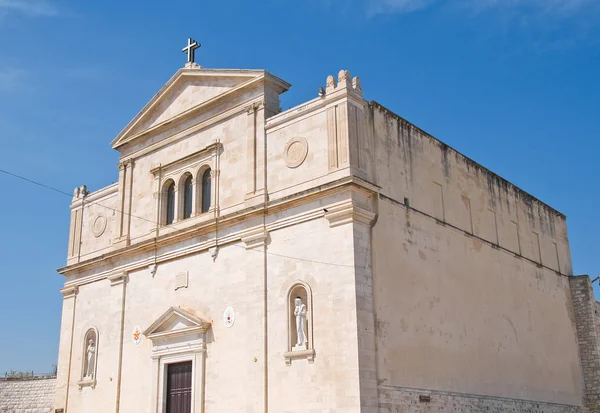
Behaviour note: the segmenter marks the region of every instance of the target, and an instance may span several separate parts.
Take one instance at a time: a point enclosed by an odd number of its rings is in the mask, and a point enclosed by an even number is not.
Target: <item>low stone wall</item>
[[[53,407],[56,382],[55,376],[50,378],[9,379],[0,379],[0,413],[49,413],[53,412]]]
[[[582,411],[580,407],[574,406],[513,399],[482,396],[457,393],[411,389],[391,386],[379,386],[379,413],[446,413],[450,412],[489,413],[578,413]]]

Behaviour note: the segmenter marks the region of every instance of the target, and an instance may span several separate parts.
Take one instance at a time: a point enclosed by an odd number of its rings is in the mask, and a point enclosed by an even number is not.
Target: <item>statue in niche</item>
[[[83,377],[91,379],[94,377],[95,357],[96,348],[95,344],[94,339],[90,337],[87,348],[86,352],[87,360],[86,358],[87,364],[86,362],[85,376]]]
[[[307,340],[306,333],[306,315],[307,311],[306,309],[306,305],[302,303],[301,297],[296,297],[295,302],[295,307],[294,314],[296,318],[297,340],[296,347],[301,347],[305,349]]]

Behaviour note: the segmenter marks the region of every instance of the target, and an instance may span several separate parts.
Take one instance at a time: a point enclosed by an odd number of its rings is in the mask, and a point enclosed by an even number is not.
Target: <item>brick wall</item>
[[[14,380],[0,379],[0,413],[51,413],[53,409],[54,398],[56,382],[56,378],[40,378],[36,379],[18,379]]]
[[[580,355],[583,373],[583,377],[585,388],[585,398],[584,403],[588,406],[600,406],[600,322],[599,305],[595,300],[592,286],[590,278],[586,275],[570,277],[570,284],[571,288],[574,314],[577,327],[577,335],[579,343]]]
[[[503,398],[438,391],[428,391],[391,386],[379,385],[379,413],[446,413],[450,412],[487,413],[577,413],[581,412],[581,408],[576,406]],[[430,401],[420,400],[420,396],[428,397]]]

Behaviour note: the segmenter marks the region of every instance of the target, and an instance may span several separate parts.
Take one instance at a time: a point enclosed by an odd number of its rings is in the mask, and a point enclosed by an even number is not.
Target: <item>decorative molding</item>
[[[71,298],[76,296],[78,292],[79,288],[76,284],[72,286],[65,287],[59,291],[63,294],[63,299]]]
[[[356,205],[354,201],[348,200],[331,207],[327,207],[327,212],[323,215],[329,222],[330,228],[332,228],[349,223],[359,223],[364,225],[371,226],[374,221],[376,214],[360,206]]]
[[[245,244],[247,250],[248,249],[259,247],[266,245],[268,237],[268,232],[265,227],[260,227],[255,230],[250,231],[246,235],[241,237],[241,241]]]
[[[95,237],[98,238],[103,235],[107,227],[107,220],[108,222],[106,215],[102,213],[98,213],[95,219],[94,220],[92,227],[92,232]]]
[[[286,145],[283,152],[283,156],[285,164],[289,168],[295,168],[301,165],[305,160],[308,154],[308,143],[306,139],[302,137],[297,137],[290,140]]]
[[[113,274],[106,277],[110,282],[110,286],[115,286],[123,284],[127,282],[128,276],[127,272],[122,272],[114,274]]]
[[[291,365],[293,359],[297,359],[306,358],[311,365],[314,361],[315,354],[315,350],[313,349],[307,349],[309,350],[296,351],[286,352],[283,354],[285,359],[286,365]]]

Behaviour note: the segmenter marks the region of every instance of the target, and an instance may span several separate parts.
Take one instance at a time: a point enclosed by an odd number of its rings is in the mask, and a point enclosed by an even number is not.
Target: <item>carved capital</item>
[[[240,239],[245,245],[247,250],[248,249],[259,247],[266,245],[268,237],[268,231],[263,227],[250,231],[244,236]]]
[[[127,282],[127,278],[128,276],[127,272],[119,272],[121,273],[114,274],[107,276],[107,278],[110,282],[111,286],[115,286],[123,284]]]
[[[132,158],[130,158],[119,162],[118,166],[120,170],[122,170],[127,167],[133,167],[134,163],[134,159]]]
[[[66,299],[75,297],[78,293],[78,289],[79,287],[75,285],[76,286],[71,286],[65,287],[59,291],[63,294],[63,299]]]
[[[247,114],[249,115],[254,113],[262,109],[264,109],[265,105],[265,102],[263,101],[259,101],[261,102],[255,102],[248,106],[247,109]]]
[[[327,211],[324,216],[329,222],[331,228],[350,223],[359,223],[370,227],[374,221],[376,214],[370,211],[363,206],[359,206],[355,201],[350,200],[327,208]]]

